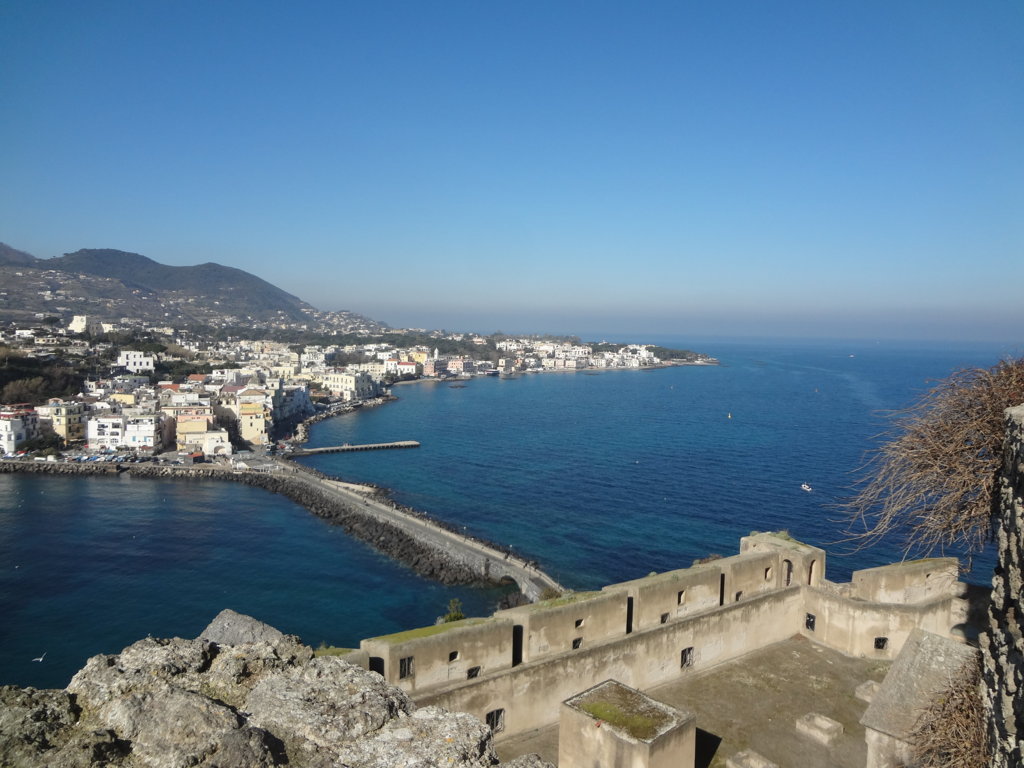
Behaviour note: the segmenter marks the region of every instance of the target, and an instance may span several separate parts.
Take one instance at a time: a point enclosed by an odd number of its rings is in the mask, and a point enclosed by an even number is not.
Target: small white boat
[[[812,492],[813,488],[806,482],[801,484],[801,489],[806,492]]]

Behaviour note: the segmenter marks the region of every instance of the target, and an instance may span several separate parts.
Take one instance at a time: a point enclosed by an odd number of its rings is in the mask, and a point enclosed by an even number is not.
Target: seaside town
[[[0,381],[0,453],[5,459],[104,461],[165,461],[181,464],[209,460],[243,462],[256,454],[284,448],[306,422],[386,401],[395,383],[422,380],[456,381],[482,375],[512,377],[531,373],[643,369],[682,364],[706,365],[718,362],[705,355],[641,344],[583,344],[580,340],[467,334],[417,330],[390,332],[395,340],[415,338],[434,342],[403,346],[381,339],[378,330],[357,326],[343,329],[346,342],[363,337],[363,343],[306,344],[264,339],[243,339],[143,325],[126,318],[115,324],[91,316],[77,315],[65,324],[56,321],[14,324],[0,333],[0,357],[6,373]]]

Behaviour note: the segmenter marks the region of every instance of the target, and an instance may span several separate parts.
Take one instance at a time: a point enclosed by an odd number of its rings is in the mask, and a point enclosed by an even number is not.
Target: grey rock
[[[22,689],[14,686],[2,686],[0,690],[0,765],[42,765],[41,756],[64,745],[71,736],[71,727],[79,720],[72,699],[66,692],[53,690]]]
[[[0,765],[21,768],[260,768],[393,768],[481,768],[498,764],[489,727],[470,715],[429,707],[417,710],[404,692],[387,684],[381,677],[334,656],[317,657],[294,637],[260,629],[262,624],[234,614],[226,617],[237,632],[190,640],[145,638],[116,654],[90,658],[64,691],[41,691],[0,686]],[[552,768],[535,756],[513,760],[514,768]],[[221,642],[227,637],[241,642]]]
[[[500,764],[506,768],[557,768],[553,764],[543,760],[538,754],[530,754],[520,756],[508,762]]]
[[[339,745],[380,729],[392,719],[412,711],[413,705],[404,692],[387,684],[380,676],[350,664],[337,657],[325,656],[316,658],[301,667],[295,667],[264,679],[252,690],[244,705],[252,724],[266,729],[284,742],[290,759],[334,754]]]
[[[222,740],[243,726],[241,718],[230,709],[196,693],[158,684],[145,690],[134,692],[105,704],[93,715],[94,719],[110,728],[121,738],[131,742],[133,757],[140,765],[167,768],[186,768],[201,762],[216,752]]]
[[[219,613],[207,627],[200,633],[199,638],[211,641],[221,645],[236,645],[245,643],[264,642],[274,643],[284,638],[284,634],[275,628],[252,617],[238,613],[230,609],[225,609]]]
[[[488,768],[498,762],[492,746],[492,735],[488,726],[467,713],[451,713],[437,707],[431,706],[416,710],[411,716],[401,716],[389,722],[381,729],[368,737],[340,746],[337,751],[337,758],[342,763],[353,768],[391,768],[396,765],[405,768],[422,768],[457,765],[463,768]]]
[[[200,764],[201,768],[269,768],[287,763],[282,744],[274,737],[262,729],[250,727],[229,731],[217,743],[215,752],[211,754]]]

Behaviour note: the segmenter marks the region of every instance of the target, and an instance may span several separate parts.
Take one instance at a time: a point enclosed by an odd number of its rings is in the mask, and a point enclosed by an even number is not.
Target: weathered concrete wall
[[[885,659],[895,659],[913,628],[920,628],[944,637],[958,638],[953,628],[959,623],[962,612],[959,597],[948,596],[914,604],[885,603],[857,600],[816,589],[806,589],[804,597],[804,618],[800,625],[800,634],[847,654],[862,657]]]
[[[624,592],[633,602],[632,628],[637,632],[665,623],[662,619],[673,620],[686,614],[718,607],[720,598],[720,580],[722,569],[718,564],[724,561],[716,561],[712,563],[668,572],[604,587],[604,591]]]
[[[521,661],[527,662],[549,655],[586,648],[626,634],[627,600],[625,593],[611,592],[589,592],[585,593],[572,593],[560,598],[536,604],[498,611],[494,616],[509,619],[512,624],[521,627],[523,640]]]
[[[559,768],[690,768],[694,765],[696,737],[696,717],[694,713],[670,707],[616,681],[608,680],[565,701],[561,708],[559,732]],[[611,719],[603,720],[588,710],[591,706],[606,713]],[[628,722],[629,716],[642,720],[642,724]]]
[[[860,599],[877,602],[900,603],[913,603],[954,594],[958,591],[958,562],[956,558],[929,558],[921,560],[893,564],[885,566],[856,571],[852,575],[852,596]]]
[[[484,718],[489,711],[505,709],[505,734],[517,734],[558,721],[561,702],[589,687],[608,679],[614,679],[641,691],[740,656],[792,636],[802,615],[802,596],[798,587],[755,596],[746,600],[617,638],[600,645],[562,653],[473,681],[471,685],[414,698],[420,705],[435,704]],[[684,653],[688,648],[687,665],[683,665]]]
[[[821,586],[826,576],[826,554],[825,550],[802,543],[783,533],[755,533],[741,539],[740,553],[744,554],[755,552],[771,552],[778,556],[778,566],[776,576],[776,586],[781,587],[795,585]]]
[[[1006,433],[1003,476],[1000,491],[1000,515],[998,535],[999,562],[994,575],[988,627],[980,639],[989,718],[991,763],[994,768],[1009,768],[1024,765],[1024,606],[1021,601],[1024,590],[1024,405],[1006,410]]]
[[[363,640],[359,648],[370,656],[370,667],[384,676],[387,681],[410,693],[420,693],[433,687],[466,681],[469,670],[475,669],[477,675],[511,668],[512,654],[512,622],[506,619],[490,618],[486,619],[470,619]],[[403,668],[402,659],[408,660]]]

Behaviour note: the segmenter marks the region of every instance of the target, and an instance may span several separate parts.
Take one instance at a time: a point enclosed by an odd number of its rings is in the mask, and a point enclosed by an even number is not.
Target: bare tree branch
[[[1002,469],[1003,413],[1006,408],[1024,403],[1024,359],[1002,361],[992,368],[962,370],[939,382],[915,405],[896,413],[891,438],[876,451],[864,469],[865,478],[857,494],[843,505],[849,517],[851,538],[864,547],[891,533],[903,534],[907,553],[929,554],[953,545],[975,553],[991,538],[998,504],[998,481]]]

